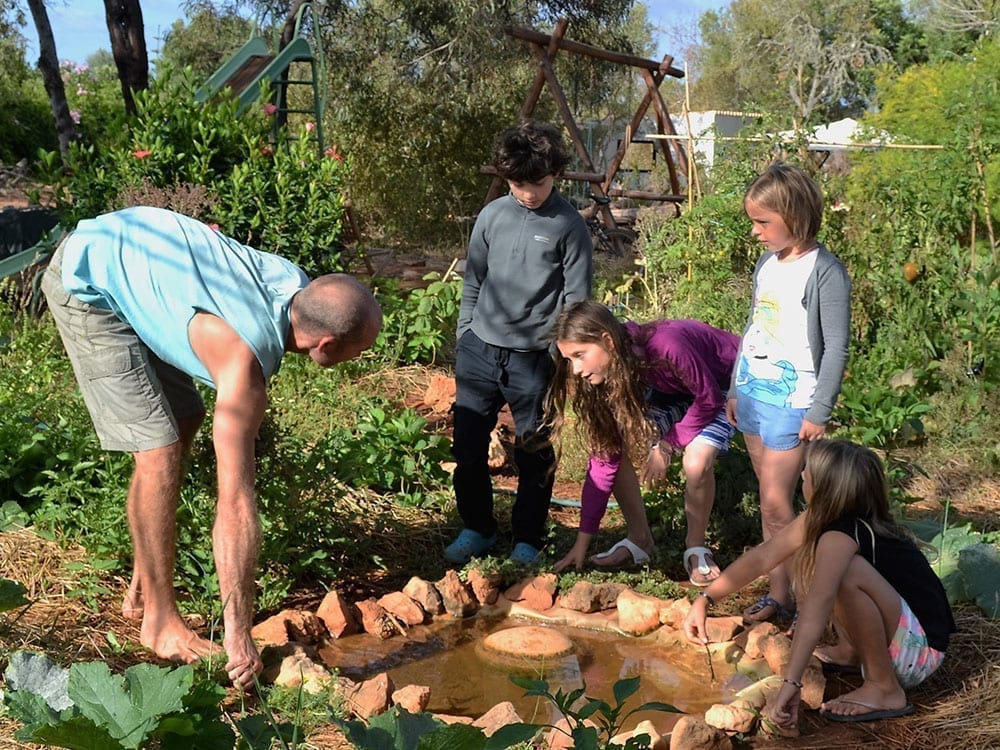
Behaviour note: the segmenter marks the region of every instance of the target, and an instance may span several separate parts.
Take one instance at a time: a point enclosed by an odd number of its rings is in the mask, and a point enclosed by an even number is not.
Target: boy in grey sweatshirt
[[[550,125],[528,121],[504,131],[493,146],[493,161],[499,175],[508,182],[510,193],[489,203],[478,216],[469,244],[457,332],[453,451],[457,464],[453,480],[458,510],[465,528],[445,551],[447,561],[460,565],[488,551],[496,541],[497,528],[488,460],[490,434],[505,403],[509,405],[515,424],[515,458],[519,480],[511,521],[514,546],[510,559],[526,564],[534,561],[542,548],[554,477],[555,455],[546,431],[541,429],[543,400],[553,371],[547,336],[564,306],[590,297],[593,278],[592,245],[587,226],[577,210],[554,189],[554,181],[569,162],[559,131]]]

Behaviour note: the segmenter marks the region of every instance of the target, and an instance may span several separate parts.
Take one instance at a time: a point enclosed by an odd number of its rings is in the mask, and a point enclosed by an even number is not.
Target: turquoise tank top
[[[216,315],[230,325],[256,355],[266,380],[279,370],[289,328],[289,309],[292,297],[310,281],[303,271],[287,260],[238,243],[201,222],[164,209],[137,206],[81,221],[63,246],[62,281],[67,291],[90,305],[112,311],[133,328],[140,339],[161,359],[214,388],[210,375],[190,346],[187,327],[195,313],[201,311]]]

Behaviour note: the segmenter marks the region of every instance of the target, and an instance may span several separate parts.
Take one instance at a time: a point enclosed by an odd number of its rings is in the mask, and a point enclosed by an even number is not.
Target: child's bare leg
[[[714,503],[715,485],[714,467],[718,452],[717,448],[707,443],[699,442],[691,442],[685,449],[682,462],[685,479],[686,548],[704,546],[710,516]],[[718,566],[709,558],[710,573],[703,575],[692,567],[692,576],[707,583],[719,576]],[[692,555],[685,565],[696,564],[697,557]]]
[[[850,617],[850,613],[845,612],[838,602],[835,606],[832,618],[833,626],[837,639],[836,643],[820,646],[814,649],[814,654],[822,661],[833,664],[849,666],[860,666],[860,657],[850,639],[847,628],[842,624],[846,618]]]
[[[769,449],[764,446],[759,436],[745,434],[745,441],[759,484],[763,538],[766,542],[794,519],[793,497],[803,466],[806,445],[800,443],[796,448],[782,451]],[[792,604],[790,576],[786,566],[782,565],[769,572],[769,596],[786,607]],[[756,621],[769,619],[775,614],[769,606],[754,615],[744,615]]]
[[[864,681],[860,688],[823,703],[823,710],[833,714],[852,715],[868,713],[874,710],[903,708],[907,703],[905,692],[898,683],[889,653],[888,646],[896,631],[901,613],[901,601],[899,595],[885,579],[863,558],[856,555],[850,564],[838,591],[837,608],[846,615],[839,620],[838,629],[854,650],[864,670]]]
[[[612,490],[626,523],[627,529],[627,538],[648,554],[653,548],[653,538],[645,512],[638,476],[630,462],[623,460],[618,471]],[[591,562],[601,567],[612,567],[632,563],[631,551],[620,547],[614,554],[596,559],[591,556]]]

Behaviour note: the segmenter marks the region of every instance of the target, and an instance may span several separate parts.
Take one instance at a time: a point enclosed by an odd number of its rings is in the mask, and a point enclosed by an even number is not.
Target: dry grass
[[[965,456],[951,456],[929,476],[915,474],[906,485],[907,492],[922,499],[912,507],[918,511],[940,512],[947,502],[952,515],[956,514],[971,522],[976,530],[982,532],[998,531],[1000,525],[1000,477],[982,475]]]
[[[965,607],[955,611],[958,631],[952,638],[946,659],[938,671],[914,696],[919,711],[910,719],[891,726],[891,735],[901,748],[1000,748],[1000,621],[984,619],[976,609]]]
[[[1000,621],[984,619],[975,607],[959,607],[955,613],[958,626],[942,668],[926,683],[909,695],[918,710],[912,717],[864,725],[836,725],[809,711],[803,720],[803,736],[796,740],[754,739],[752,748],[773,748],[866,750],[870,748],[1000,748]],[[0,576],[23,582],[33,603],[25,612],[0,614],[0,655],[20,648],[45,652],[61,665],[84,660],[105,660],[116,673],[150,656],[139,647],[136,624],[123,618],[117,611],[126,586],[122,580],[101,581],[112,592],[97,602],[97,611],[71,595],[90,571],[86,567],[87,554],[79,547],[64,549],[26,529],[0,534]],[[413,574],[432,580],[440,574],[440,561],[427,550],[440,550],[454,531],[455,519],[442,510],[403,508],[386,499],[341,485],[337,489],[337,509],[352,518],[352,534],[367,540],[367,559],[378,558],[386,570],[376,570],[359,560],[345,559],[345,579],[336,583],[351,595],[399,587]],[[914,475],[908,491],[924,498],[913,507],[916,512],[938,513],[947,498],[953,513],[968,517],[978,530],[997,529],[1000,516],[1000,480],[978,476],[970,465],[955,457],[929,477]],[[381,391],[416,407],[431,378],[441,370],[416,367],[381,373],[359,384],[361,388]],[[339,732],[327,725],[311,735],[303,747],[340,750],[350,747]],[[13,739],[17,723],[0,718],[0,750],[27,747]],[[321,592],[296,592],[287,606],[312,606]],[[852,689],[851,683],[833,683],[833,691]],[[746,602],[734,600],[733,605],[748,604],[756,590],[750,586]],[[83,563],[80,573],[67,568],[67,563]],[[114,640],[127,645],[124,650],[109,645]],[[227,713],[239,714],[236,703]]]

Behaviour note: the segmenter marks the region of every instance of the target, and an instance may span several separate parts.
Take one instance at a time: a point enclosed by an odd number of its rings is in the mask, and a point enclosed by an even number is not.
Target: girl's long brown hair
[[[604,305],[589,300],[576,303],[563,310],[551,335],[557,341],[600,345],[610,354],[608,375],[600,385],[593,385],[573,374],[572,363],[558,355],[554,375],[546,400],[546,422],[551,427],[554,440],[559,441],[568,405],[577,417],[577,425],[591,454],[607,457],[621,453],[624,459],[634,460],[637,448],[648,449],[656,432],[647,418],[645,407],[645,387],[640,379],[640,366],[632,350],[632,343],[622,325]]]
[[[799,595],[807,589],[815,573],[817,544],[824,528],[837,519],[843,517],[855,517],[867,523],[876,534],[899,538],[913,538],[909,531],[895,521],[890,510],[887,482],[881,460],[872,450],[847,440],[837,439],[825,439],[809,444],[805,463],[812,481],[812,495],[805,513],[804,543],[795,557],[795,585]]]

